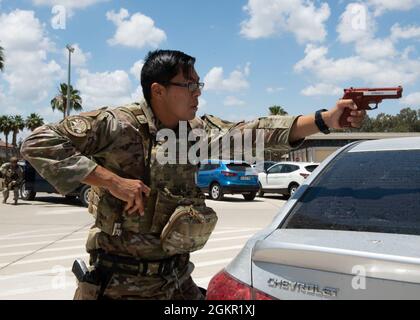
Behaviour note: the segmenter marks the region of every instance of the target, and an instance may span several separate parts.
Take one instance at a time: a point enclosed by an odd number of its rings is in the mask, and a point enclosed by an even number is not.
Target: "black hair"
[[[141,83],[143,91],[143,95],[147,103],[151,106],[151,87],[153,83],[157,83],[165,85],[182,70],[183,74],[186,79],[190,78],[195,62],[195,58],[188,55],[180,51],[170,50],[156,50],[148,53],[145,59],[145,62],[141,72]]]

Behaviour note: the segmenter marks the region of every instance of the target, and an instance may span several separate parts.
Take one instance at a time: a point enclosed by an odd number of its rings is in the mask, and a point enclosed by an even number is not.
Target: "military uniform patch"
[[[91,128],[90,122],[85,118],[80,116],[70,116],[64,120],[64,127],[68,133],[74,136],[78,137],[82,137],[86,136],[87,130],[88,132]]]

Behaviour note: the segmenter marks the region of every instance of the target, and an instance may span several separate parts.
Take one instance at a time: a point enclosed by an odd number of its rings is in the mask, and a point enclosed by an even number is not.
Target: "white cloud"
[[[240,106],[245,104],[245,102],[241,100],[236,97],[232,96],[227,96],[223,103],[226,106]]]
[[[355,49],[357,54],[361,57],[368,60],[375,60],[383,58],[388,58],[395,57],[398,53],[394,46],[393,42],[389,39],[369,39],[371,40],[361,41],[355,44]]]
[[[140,76],[142,68],[143,68],[144,62],[143,60],[137,60],[130,69],[130,72],[134,77],[138,82],[140,80]]]
[[[328,95],[335,96],[339,95],[343,93],[343,89],[337,86],[329,84],[324,83],[320,83],[313,86],[310,86],[302,90],[301,93],[306,96],[311,96]]]
[[[52,7],[56,5],[61,5],[70,10],[75,9],[82,9],[95,4],[97,3],[109,1],[110,0],[76,0],[78,1],[72,0],[32,0],[33,4],[38,6],[42,5],[46,6],[50,6]]]
[[[74,51],[71,55],[71,61],[72,67],[83,67],[85,66],[87,62],[91,57],[92,56],[90,52],[86,52],[86,53],[80,48],[78,44],[74,44],[71,46],[75,49]],[[64,48],[63,50],[62,48],[63,61],[66,66],[68,62],[68,56],[69,52],[68,49]]]
[[[408,95],[401,100],[401,103],[407,105],[408,105],[413,108],[420,108],[420,92],[415,92],[413,93]]]
[[[374,34],[377,27],[375,21],[366,5],[359,3],[351,3],[346,6],[345,12],[340,16],[340,21],[337,27],[337,31],[339,35],[340,42],[345,43],[349,43],[359,41],[364,41],[373,38],[373,34]]]
[[[328,50],[326,47],[319,47],[312,45],[307,45],[305,52],[306,56],[294,66],[294,70],[299,73],[305,71],[311,72],[321,81],[327,83],[335,84],[341,81],[352,81],[356,80],[365,82],[370,85],[375,86],[389,85],[393,86],[398,85],[411,84],[420,78],[420,61],[401,58],[397,59],[380,59],[376,61],[370,61],[359,56],[352,56],[340,59],[335,59],[327,58]]]
[[[373,7],[375,11],[376,16],[381,14],[385,12],[386,11],[406,11],[411,9],[419,5],[420,5],[420,0],[401,0],[397,1],[393,0],[367,0],[367,3]]]
[[[131,102],[134,95],[132,92],[132,85],[127,72],[121,70],[111,71],[113,72],[108,71],[100,73],[92,73],[85,69],[79,70],[79,77],[77,81],[76,86],[81,93],[84,109],[87,110],[95,109],[104,106],[117,106]],[[139,100],[138,96],[135,100]]]
[[[5,72],[3,76],[4,80],[8,83],[8,96],[13,97],[13,100],[35,103],[47,98],[54,84],[60,81],[64,76],[64,72],[60,66],[53,60],[48,60],[48,54],[54,50],[54,45],[45,33],[44,27],[36,17],[33,11],[16,10],[6,14],[0,14],[0,34],[1,44],[4,48],[6,57]]]
[[[247,38],[252,39],[265,38],[276,34],[280,32],[289,32],[293,33],[299,43],[304,43],[310,41],[324,41],[327,34],[325,24],[330,15],[330,10],[327,3],[322,3],[318,9],[313,2],[302,0],[249,0],[244,9],[251,17],[241,23],[241,35]]]
[[[134,13],[130,19],[129,12],[123,8],[117,13],[114,11],[109,11],[106,15],[107,19],[113,22],[117,27],[116,33],[115,33],[113,38],[108,40],[109,45],[120,45],[137,48],[142,48],[149,46],[156,49],[160,44],[162,42],[166,40],[166,35],[164,31],[155,27],[154,22],[151,18],[139,13]]]
[[[284,88],[282,87],[268,87],[267,89],[266,87],[266,92],[270,93],[274,93],[279,92],[284,90]]]
[[[366,5],[358,3],[350,3],[347,6],[343,14],[341,15],[339,25],[337,26],[338,38],[341,43],[354,43],[356,52],[362,58],[369,60],[376,60],[376,59],[393,57],[398,54],[391,39],[378,39],[374,37],[377,26],[374,18]]]
[[[416,39],[420,40],[420,26],[413,26],[415,25],[410,26],[402,27],[397,23],[398,24],[394,24],[391,28],[391,33],[390,38],[394,41],[396,41],[400,39]]]
[[[228,91],[234,92],[235,91],[239,91],[248,88],[249,84],[246,78],[250,75],[250,63],[247,63],[243,70],[238,69],[231,72],[228,78],[224,78],[224,71],[222,67],[215,67],[210,70],[204,78],[205,87],[204,88],[205,90]]]

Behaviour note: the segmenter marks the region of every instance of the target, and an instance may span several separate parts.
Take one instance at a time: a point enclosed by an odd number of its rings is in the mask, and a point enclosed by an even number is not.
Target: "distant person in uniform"
[[[6,203],[9,196],[9,192],[13,189],[14,197],[14,205],[17,205],[18,200],[19,196],[19,188],[23,180],[23,170],[19,167],[18,163],[18,159],[16,157],[12,157],[9,162],[3,164],[0,169],[1,175],[4,180],[3,199],[3,203]]]

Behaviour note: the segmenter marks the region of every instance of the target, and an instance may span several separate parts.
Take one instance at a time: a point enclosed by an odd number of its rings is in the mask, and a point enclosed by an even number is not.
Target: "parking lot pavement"
[[[76,200],[70,200],[60,196],[53,196],[46,194],[40,194],[35,201],[22,201],[16,206],[0,204],[0,299],[72,299],[76,285],[74,277],[70,269],[75,258],[84,258],[86,262],[88,256],[85,251],[85,243],[88,230],[94,219],[87,213],[87,209],[80,206]],[[275,195],[248,201],[243,200],[242,196],[228,196],[222,201],[207,200],[207,205],[213,207],[218,214],[219,218],[218,224],[207,244],[202,250],[192,253],[191,258],[195,265],[193,276],[198,285],[206,288],[211,277],[229,263],[251,236],[271,222],[274,216],[285,203],[283,198]]]

